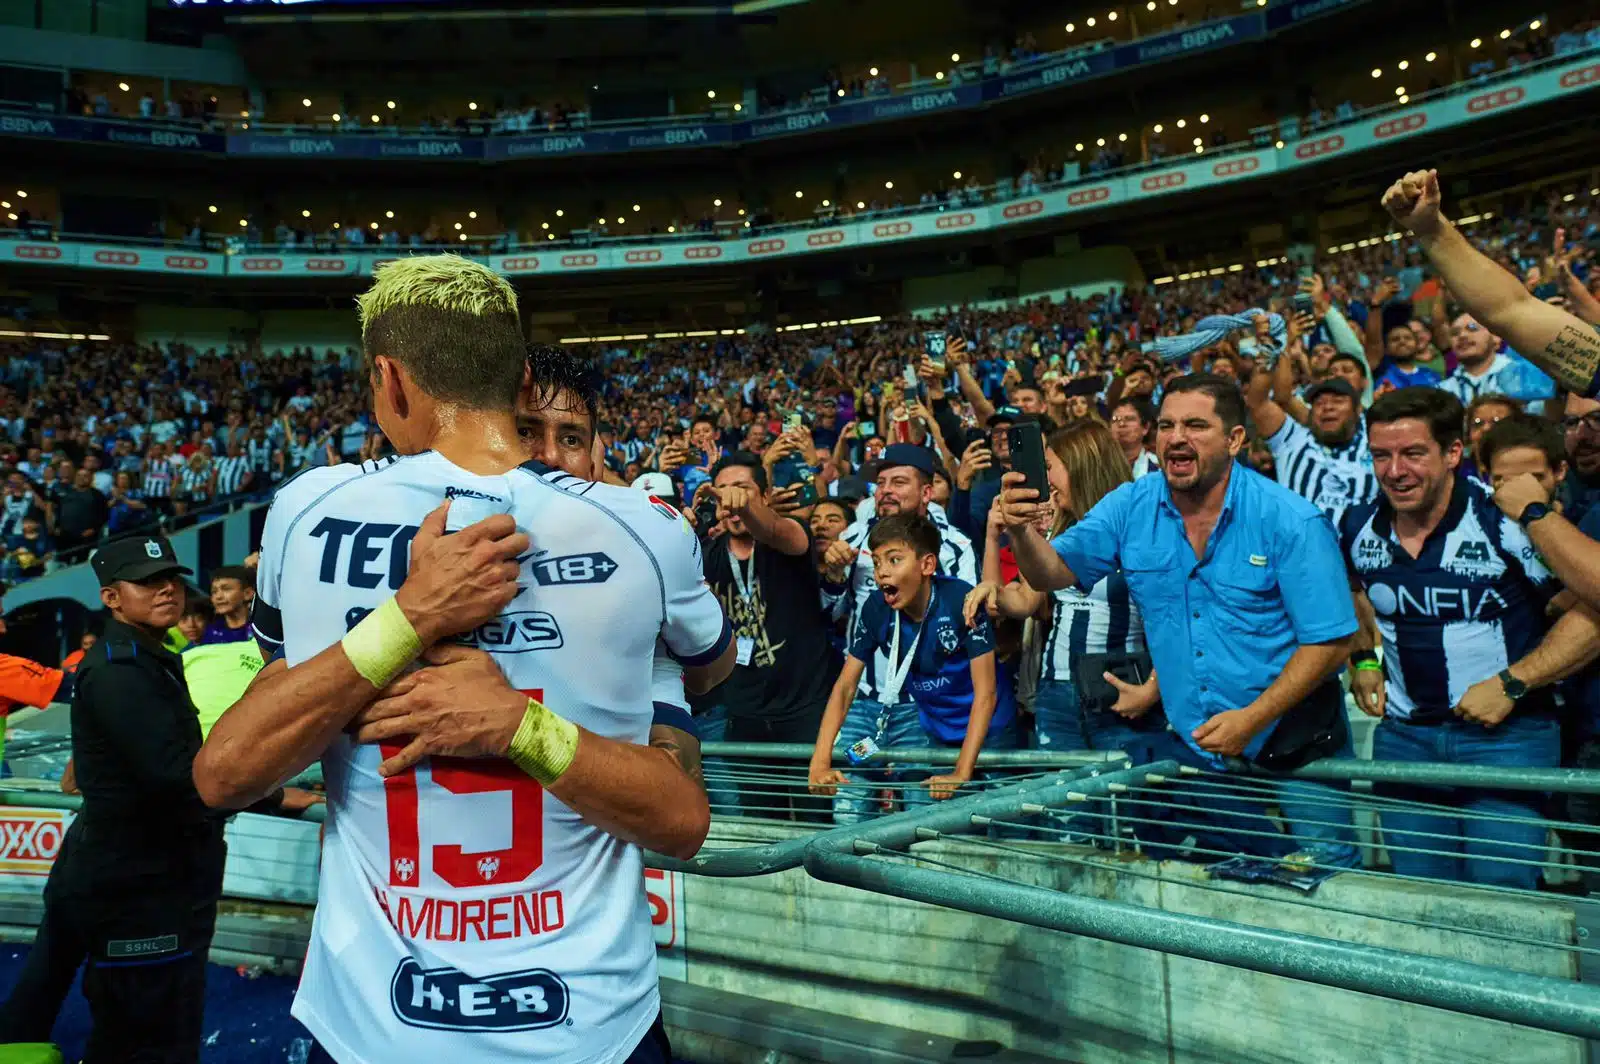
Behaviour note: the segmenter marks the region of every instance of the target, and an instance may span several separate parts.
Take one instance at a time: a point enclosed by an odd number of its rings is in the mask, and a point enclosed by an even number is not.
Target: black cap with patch
[[[131,536],[108,542],[91,557],[91,565],[102,588],[118,581],[139,581],[165,573],[191,574],[192,570],[181,565],[172,546],[165,536]]]

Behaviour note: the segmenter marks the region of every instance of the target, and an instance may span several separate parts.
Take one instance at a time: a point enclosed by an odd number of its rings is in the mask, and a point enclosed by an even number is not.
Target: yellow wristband
[[[560,778],[572,763],[578,742],[578,729],[575,725],[554,713],[537,700],[530,698],[523,719],[512,740],[508,754],[510,760],[521,770],[547,787]]]
[[[341,644],[349,660],[358,673],[380,691],[418,657],[423,648],[413,627],[392,596],[349,631]]]

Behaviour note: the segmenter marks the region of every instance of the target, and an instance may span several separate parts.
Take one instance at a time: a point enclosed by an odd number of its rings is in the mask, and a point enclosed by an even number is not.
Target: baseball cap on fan
[[[660,472],[648,472],[641,475],[632,482],[631,487],[643,491],[647,494],[662,499],[672,499],[676,494],[672,480],[668,475]]]
[[[136,582],[166,573],[192,574],[192,570],[180,564],[170,542],[163,536],[133,536],[110,541],[93,554],[90,560],[92,568],[102,588],[120,581]]]

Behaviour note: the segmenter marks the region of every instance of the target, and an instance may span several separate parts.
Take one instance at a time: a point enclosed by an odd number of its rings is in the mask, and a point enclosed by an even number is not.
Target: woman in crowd
[[[1001,617],[1033,618],[1049,607],[1049,631],[1043,642],[1034,706],[1036,747],[1060,749],[1121,750],[1140,734],[1164,726],[1162,715],[1127,687],[1127,681],[1148,679],[1150,666],[1145,647],[1141,618],[1120,572],[1107,576],[1086,593],[1074,587],[1046,593],[1033,590],[1020,578],[1001,585],[1000,525],[991,519],[983,582],[969,594],[965,609],[970,624],[981,608]],[[1084,419],[1052,434],[1045,455],[1055,517],[1049,534],[1052,538],[1080,519],[1107,494],[1132,480],[1131,468],[1107,427],[1097,420]],[[1029,661],[1029,638],[1025,633],[1022,658]],[[1114,683],[1106,675],[1113,669],[1124,674]],[[1019,678],[1019,688],[1027,684],[1026,674]]]

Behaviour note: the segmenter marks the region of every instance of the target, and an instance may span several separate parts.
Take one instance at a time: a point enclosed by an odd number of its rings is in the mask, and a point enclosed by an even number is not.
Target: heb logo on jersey
[[[391,981],[391,1003],[395,1016],[407,1025],[430,1029],[505,1032],[533,1030],[558,1025],[567,1020],[571,996],[565,980],[547,969],[536,968],[475,979],[452,967],[423,969],[413,957],[402,959]]]

